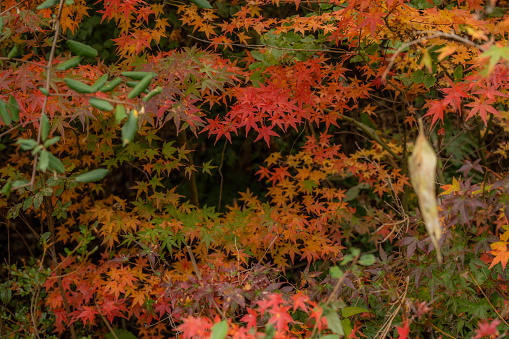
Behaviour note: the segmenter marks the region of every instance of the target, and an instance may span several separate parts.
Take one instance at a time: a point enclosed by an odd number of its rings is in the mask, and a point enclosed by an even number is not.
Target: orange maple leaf
[[[492,249],[492,251],[487,252],[494,256],[494,258],[489,268],[491,269],[495,265],[500,262],[504,270],[509,260],[509,253],[507,250],[507,245],[508,243],[504,241],[499,241],[501,242],[496,242],[490,245]]]

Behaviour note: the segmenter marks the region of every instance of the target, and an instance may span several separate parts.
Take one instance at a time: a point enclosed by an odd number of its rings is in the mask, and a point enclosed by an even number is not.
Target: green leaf
[[[115,123],[118,124],[125,118],[127,117],[126,111],[123,105],[117,105],[115,109]]]
[[[4,26],[4,20],[2,16],[0,16],[0,34],[3,30]]]
[[[102,179],[107,175],[109,171],[106,169],[96,169],[89,172],[82,174],[75,178],[76,181],[81,183],[94,182]]]
[[[226,337],[228,330],[228,325],[226,320],[224,320],[220,322],[213,325],[211,334],[210,339],[223,339]]]
[[[345,333],[345,337],[349,337],[352,331],[352,329],[350,319],[346,318],[345,318],[341,320],[341,322],[342,326]]]
[[[122,136],[123,146],[125,146],[130,142],[132,141],[137,132],[138,128],[138,114],[137,110],[132,110],[129,115],[127,120],[121,130],[122,132]]]
[[[108,76],[109,75],[105,74],[99,78],[91,87],[96,91],[98,91],[105,85],[108,80]]]
[[[8,59],[13,58],[17,55],[18,51],[18,45],[14,45],[10,51],[7,56]]]
[[[335,334],[329,334],[331,335],[327,335],[317,338],[320,339],[339,339],[340,337],[339,335]]]
[[[428,89],[435,85],[436,81],[436,78],[432,75],[427,75],[424,79],[423,83]]]
[[[1,119],[7,126],[11,124],[12,123],[12,119],[7,109],[7,105],[4,101],[0,100],[0,117]]]
[[[42,193],[38,192],[34,197],[33,203],[34,209],[38,210],[37,209],[39,208],[43,201],[44,195],[43,197]]]
[[[49,169],[52,169],[61,174],[65,173],[65,168],[63,164],[60,159],[54,156],[53,154],[49,153]]]
[[[35,196],[31,196],[27,198],[23,201],[22,209],[25,211],[32,206],[33,201],[34,197]]]
[[[341,269],[337,266],[334,266],[330,268],[330,276],[333,278],[339,279],[340,278],[343,276],[343,273]]]
[[[463,77],[463,67],[462,65],[458,65],[454,70],[453,74],[454,78],[456,81],[460,81]]]
[[[102,111],[112,111],[114,108],[109,102],[101,99],[95,98],[90,98],[89,100],[89,104],[94,107]]]
[[[7,104],[9,111],[13,121],[16,122],[20,121],[19,120],[19,112],[20,108],[17,101],[16,100],[11,94],[9,100],[9,101]]]
[[[69,88],[74,90],[79,93],[84,93],[88,94],[96,92],[98,90],[96,90],[90,86],[83,83],[83,82],[68,78],[64,78],[63,80]]]
[[[83,58],[80,56],[76,56],[66,61],[61,63],[57,66],[56,70],[60,71],[64,71],[71,68],[75,67],[79,65]]]
[[[44,146],[45,148],[49,148],[52,145],[56,143],[60,140],[60,136],[56,136],[56,137],[51,138],[47,140],[44,142]]]
[[[211,160],[206,163],[204,161],[203,166],[203,173],[209,173],[207,174],[212,175],[210,171],[212,169],[217,168],[217,166],[212,166],[211,164],[212,160]]]
[[[154,96],[158,94],[162,93],[162,87],[158,86],[147,94],[142,100],[145,102],[146,102]]]
[[[114,338],[123,339],[137,339],[137,338],[134,334],[127,330],[121,329],[114,329],[113,331],[115,335],[115,337],[112,333],[108,333],[105,335],[106,339],[116,339]]]
[[[47,138],[49,134],[50,128],[49,120],[46,114],[44,112],[41,117],[41,127],[40,125],[41,131],[41,135],[42,141],[45,141]]]
[[[6,184],[5,184],[0,192],[0,194],[6,195],[7,197],[8,198],[10,194],[12,185],[12,183],[11,179],[9,179]]]
[[[200,8],[211,9],[213,8],[209,2],[205,0],[191,0],[191,2],[195,4]]]
[[[144,91],[149,86],[152,79],[152,76],[146,76],[146,77],[139,81],[139,82],[132,90],[128,95],[127,97],[130,99],[132,99],[136,97]]]
[[[369,266],[373,265],[376,261],[376,259],[374,255],[372,254],[368,254],[361,256],[361,257],[358,262],[361,265],[365,266]]]
[[[33,139],[25,139],[21,138],[17,140],[16,143],[19,144],[21,149],[26,151],[27,150],[31,150],[38,145],[37,141]]]
[[[39,160],[37,168],[43,172],[46,172],[49,166],[49,155],[50,153],[46,150],[42,150],[39,157]]]
[[[370,311],[366,309],[361,307],[357,307],[353,306],[355,307],[348,307],[342,308],[342,316],[345,317],[349,317],[357,314],[369,312]]]
[[[67,40],[67,44],[70,50],[74,53],[79,56],[88,57],[95,57],[98,55],[98,51],[94,48],[85,44],[75,41],[71,40]]]
[[[141,80],[148,76],[149,76],[152,78],[158,75],[156,74],[158,73],[150,72],[131,71],[125,71],[127,72],[122,72],[122,75],[130,78],[134,80]]]
[[[102,87],[101,87],[99,91],[104,92],[108,92],[114,90],[122,81],[122,79],[118,77],[111,81],[107,84]]]
[[[37,10],[41,10],[49,8],[53,6],[59,2],[59,0],[47,0],[43,2],[43,3],[36,7]]]
[[[41,92],[42,93],[46,96],[49,96],[50,94],[50,93],[46,88],[42,87],[39,88],[39,89]]]
[[[426,75],[426,73],[422,70],[418,70],[414,72],[412,76],[412,80],[414,83],[418,83],[418,84],[423,82]]]
[[[327,314],[326,316],[328,328],[338,335],[342,336],[345,334],[343,328],[338,312],[332,311],[328,313]]]
[[[485,58],[489,58],[489,66],[486,72],[490,72],[501,59],[504,60],[509,61],[509,46],[500,47],[495,45],[492,45],[488,50],[483,53],[482,53],[481,57]]]

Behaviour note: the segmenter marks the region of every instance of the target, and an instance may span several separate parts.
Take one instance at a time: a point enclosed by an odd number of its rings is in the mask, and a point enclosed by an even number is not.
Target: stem
[[[345,115],[342,115],[342,118],[348,121],[353,123],[367,134],[368,136],[379,144],[386,150],[396,159],[400,161],[402,160],[402,157],[397,154],[384,142],[380,139],[380,138],[372,128],[360,122]]]
[[[191,171],[190,175],[187,181],[187,186],[189,191],[191,203],[192,203],[197,207],[199,207],[199,198],[197,186],[196,181],[196,176],[194,171]],[[184,130],[178,134],[178,137],[182,145],[186,145],[188,141],[187,136],[187,132]],[[189,163],[190,166],[193,166],[194,164],[192,153],[189,153],[187,156]]]

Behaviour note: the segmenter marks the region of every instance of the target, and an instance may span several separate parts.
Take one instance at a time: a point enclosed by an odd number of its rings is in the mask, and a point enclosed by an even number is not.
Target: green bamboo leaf
[[[3,30],[4,26],[4,20],[2,16],[0,16],[0,34]]]
[[[327,321],[327,324],[330,330],[331,330],[335,333],[341,336],[344,335],[344,330],[338,313],[334,311],[330,311],[332,312],[327,313],[326,317]]]
[[[96,169],[89,172],[82,174],[74,179],[78,182],[84,183],[97,181],[102,179],[107,175],[109,171],[106,169]]]
[[[114,108],[109,102],[101,99],[95,98],[90,98],[89,101],[90,105],[102,111],[112,111]]]
[[[145,102],[146,102],[154,96],[158,94],[162,93],[162,87],[158,86],[147,94],[142,100]]]
[[[369,310],[366,309],[361,307],[344,307],[346,308],[342,308],[342,313],[343,317],[349,317],[357,314],[364,313],[369,313]]]
[[[138,111],[133,109],[130,113],[126,122],[122,128],[122,136],[123,146],[125,146],[130,142],[132,141],[138,129]]]
[[[98,55],[98,51],[94,48],[85,44],[75,41],[71,40],[67,40],[67,45],[71,51],[77,55],[85,57],[95,57]]]
[[[115,123],[118,124],[125,118],[127,117],[126,111],[123,105],[117,105],[115,109]]]
[[[58,0],[47,0],[35,8],[38,10],[41,10],[49,8],[53,6],[59,2]]]
[[[56,137],[51,138],[47,140],[44,142],[44,146],[45,148],[49,148],[52,145],[56,143],[60,140],[60,136],[56,136]]]
[[[122,75],[130,78],[134,80],[141,80],[148,76],[149,76],[152,78],[158,75],[156,74],[158,73],[149,72],[131,71],[125,71],[127,72],[122,72]]]
[[[0,100],[0,117],[1,119],[7,126],[11,124],[12,120],[12,119],[7,109],[7,105],[4,101]]]
[[[39,157],[39,160],[37,168],[43,172],[46,172],[47,168],[48,170],[49,162],[49,152],[45,150],[42,150]]]
[[[49,153],[49,169],[52,169],[61,174],[62,174],[65,172],[65,168],[63,164],[60,159],[54,156],[53,154]]]
[[[117,77],[118,78],[116,78],[107,84],[102,87],[101,87],[99,91],[103,92],[107,92],[111,91],[117,87],[122,81],[122,79]]]
[[[83,58],[84,57],[78,56],[76,56],[66,61],[61,63],[57,66],[56,70],[60,71],[64,71],[71,68],[75,67],[79,65]]]
[[[139,82],[128,95],[128,99],[132,99],[138,96],[139,95],[149,86],[152,79],[152,76],[148,76],[139,81]]]
[[[11,49],[7,56],[8,59],[13,58],[17,55],[18,51],[18,45],[14,45]]]
[[[205,0],[191,0],[191,2],[192,2],[198,6],[200,8],[208,9],[212,9],[213,8],[209,2]]]
[[[36,140],[32,139],[23,139],[21,138],[16,141],[16,142],[20,147],[23,150],[28,151],[26,150],[31,150],[37,146],[38,145]]]
[[[13,121],[16,122],[20,121],[19,120],[19,112],[20,108],[17,101],[16,100],[11,94],[7,105],[11,116]]]
[[[108,80],[108,76],[109,75],[105,74],[99,78],[91,87],[96,91],[98,91],[105,85]]]
[[[90,86],[83,83],[83,82],[68,78],[64,78],[63,80],[69,88],[74,90],[79,93],[87,93],[87,94],[96,92],[98,90],[96,90]]]
[[[40,87],[39,89],[41,92],[42,93],[46,96],[49,96],[50,95],[49,91],[45,88],[44,87]]]
[[[49,120],[46,114],[44,112],[41,117],[41,135],[42,141],[45,141],[47,138],[49,134],[50,128]]]

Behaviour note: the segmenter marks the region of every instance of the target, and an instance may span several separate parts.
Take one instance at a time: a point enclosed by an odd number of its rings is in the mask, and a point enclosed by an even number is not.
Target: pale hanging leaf
[[[421,119],[419,119],[419,127],[420,131],[415,144],[413,153],[409,158],[409,172],[412,183],[417,196],[422,217],[429,235],[437,253],[437,259],[440,264],[442,263],[442,257],[438,243],[442,234],[438,215],[437,198],[435,190],[435,183],[437,160],[436,154],[432,146],[426,138],[424,132],[423,124]]]

